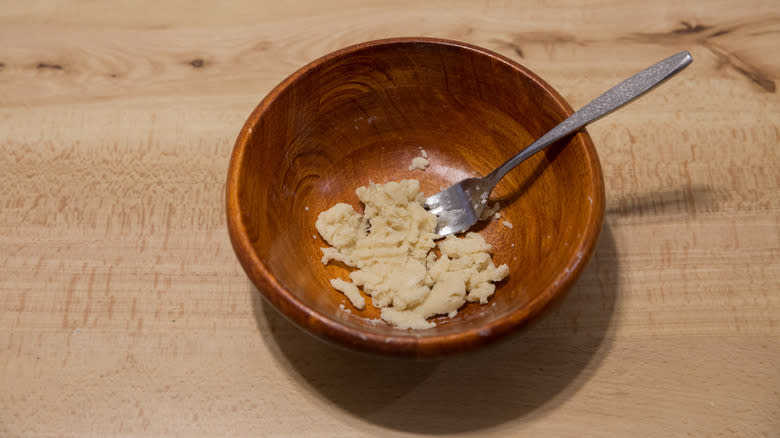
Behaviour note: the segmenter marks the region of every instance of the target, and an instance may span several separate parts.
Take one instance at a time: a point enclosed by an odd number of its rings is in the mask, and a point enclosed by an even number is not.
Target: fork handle
[[[682,70],[692,62],[692,56],[688,51],[684,51],[667,58],[645,69],[623,81],[583,107],[534,142],[519,153],[497,168],[486,177],[494,185],[513,168],[531,156],[558,140],[580,129],[586,125],[614,111],[641,96]]]

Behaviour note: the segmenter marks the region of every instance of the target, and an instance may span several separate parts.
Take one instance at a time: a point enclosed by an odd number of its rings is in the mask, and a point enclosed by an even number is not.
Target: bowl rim
[[[392,45],[427,44],[452,46],[490,57],[497,62],[503,63],[527,77],[546,92],[567,116],[574,112],[563,97],[546,82],[527,68],[507,57],[484,48],[454,40],[424,37],[399,37],[374,40],[348,46],[320,57],[297,70],[273,88],[254,109],[239,132],[229,163],[226,185],[226,208],[228,233],[236,255],[245,272],[261,294],[286,317],[294,323],[323,339],[366,352],[400,356],[431,357],[471,350],[494,341],[525,325],[540,315],[549,304],[565,294],[580,275],[595,250],[604,219],[605,203],[603,176],[599,160],[591,138],[585,129],[574,135],[584,146],[587,165],[594,189],[591,195],[593,208],[575,253],[583,256],[571,258],[567,265],[545,289],[526,305],[486,325],[451,334],[425,336],[412,331],[405,335],[382,335],[363,331],[340,322],[310,308],[280,284],[254,250],[243,222],[239,199],[240,182],[245,171],[243,163],[251,132],[262,116],[286,88],[310,71],[336,58],[347,56],[372,47]]]

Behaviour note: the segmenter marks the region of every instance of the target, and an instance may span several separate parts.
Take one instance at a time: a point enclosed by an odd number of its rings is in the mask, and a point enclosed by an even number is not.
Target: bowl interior
[[[346,49],[312,63],[283,82],[258,106],[239,136],[229,176],[228,203],[235,201],[234,217],[228,217],[234,244],[244,267],[257,286],[283,312],[302,325],[323,325],[344,335],[335,337],[349,345],[383,340],[388,344],[413,339],[413,343],[444,342],[466,332],[486,338],[530,317],[571,283],[593,250],[603,216],[603,191],[598,161],[589,138],[584,131],[532,157],[506,176],[490,197],[501,202],[501,218],[477,227],[493,247],[495,264],[508,263],[511,275],[500,284],[488,305],[469,304],[454,318],[436,318],[437,328],[421,331],[400,330],[370,320],[378,318],[378,311],[370,306],[363,312],[353,308],[347,299],[328,285],[329,278],[348,278],[349,269],[339,265],[321,265],[321,247],[326,245],[313,226],[318,214],[338,202],[348,202],[361,211],[354,189],[365,184],[411,178],[418,179],[427,195],[467,177],[484,175],[569,115],[569,106],[550,88],[529,71],[490,52],[457,43],[418,40],[368,44]],[[426,150],[431,164],[425,171],[407,170],[421,148]],[[514,225],[511,229],[501,224],[504,220]]]

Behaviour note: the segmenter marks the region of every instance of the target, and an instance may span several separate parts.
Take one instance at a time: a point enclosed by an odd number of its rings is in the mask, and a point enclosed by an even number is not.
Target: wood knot
[[[708,30],[712,28],[712,26],[708,26],[697,24],[692,26],[689,22],[683,21],[679,23],[684,27],[672,30],[672,34],[690,34],[702,32]]]
[[[731,32],[731,29],[723,29],[725,30],[720,30],[716,32],[709,36],[711,37],[716,37],[720,36],[725,35]]]
[[[195,68],[202,68],[205,64],[204,60],[202,59],[195,59],[190,62],[190,65]]]
[[[44,62],[40,63],[35,67],[38,69],[46,69],[63,70],[63,66],[59,64],[55,64],[43,63]]]

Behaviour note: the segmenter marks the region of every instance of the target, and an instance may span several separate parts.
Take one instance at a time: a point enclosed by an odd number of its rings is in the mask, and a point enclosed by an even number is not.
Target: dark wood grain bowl
[[[337,265],[324,266],[320,261],[323,243],[314,226],[318,213],[340,201],[361,209],[353,190],[367,183],[416,178],[427,195],[469,176],[484,175],[572,113],[571,108],[555,90],[528,69],[501,55],[465,43],[427,38],[402,38],[367,42],[331,53],[298,70],[271,91],[250,115],[236,141],[229,168],[226,187],[227,223],[234,250],[250,279],[269,302],[296,324],[320,337],[361,351],[402,356],[431,357],[469,350],[491,342],[524,325],[569,288],[582,271],[596,245],[604,214],[603,180],[598,158],[589,135],[583,131],[529,159],[506,177],[490,197],[502,201],[501,218],[478,227],[487,241],[493,245],[495,263],[508,263],[511,275],[501,282],[488,305],[468,304],[453,319],[435,318],[436,328],[419,331],[402,330],[368,320],[379,317],[373,306],[359,312],[327,282],[331,277],[347,278],[348,269]],[[426,171],[407,169],[413,157],[419,155],[419,146],[426,150],[432,163]],[[515,225],[511,229],[501,224],[504,219]]]

